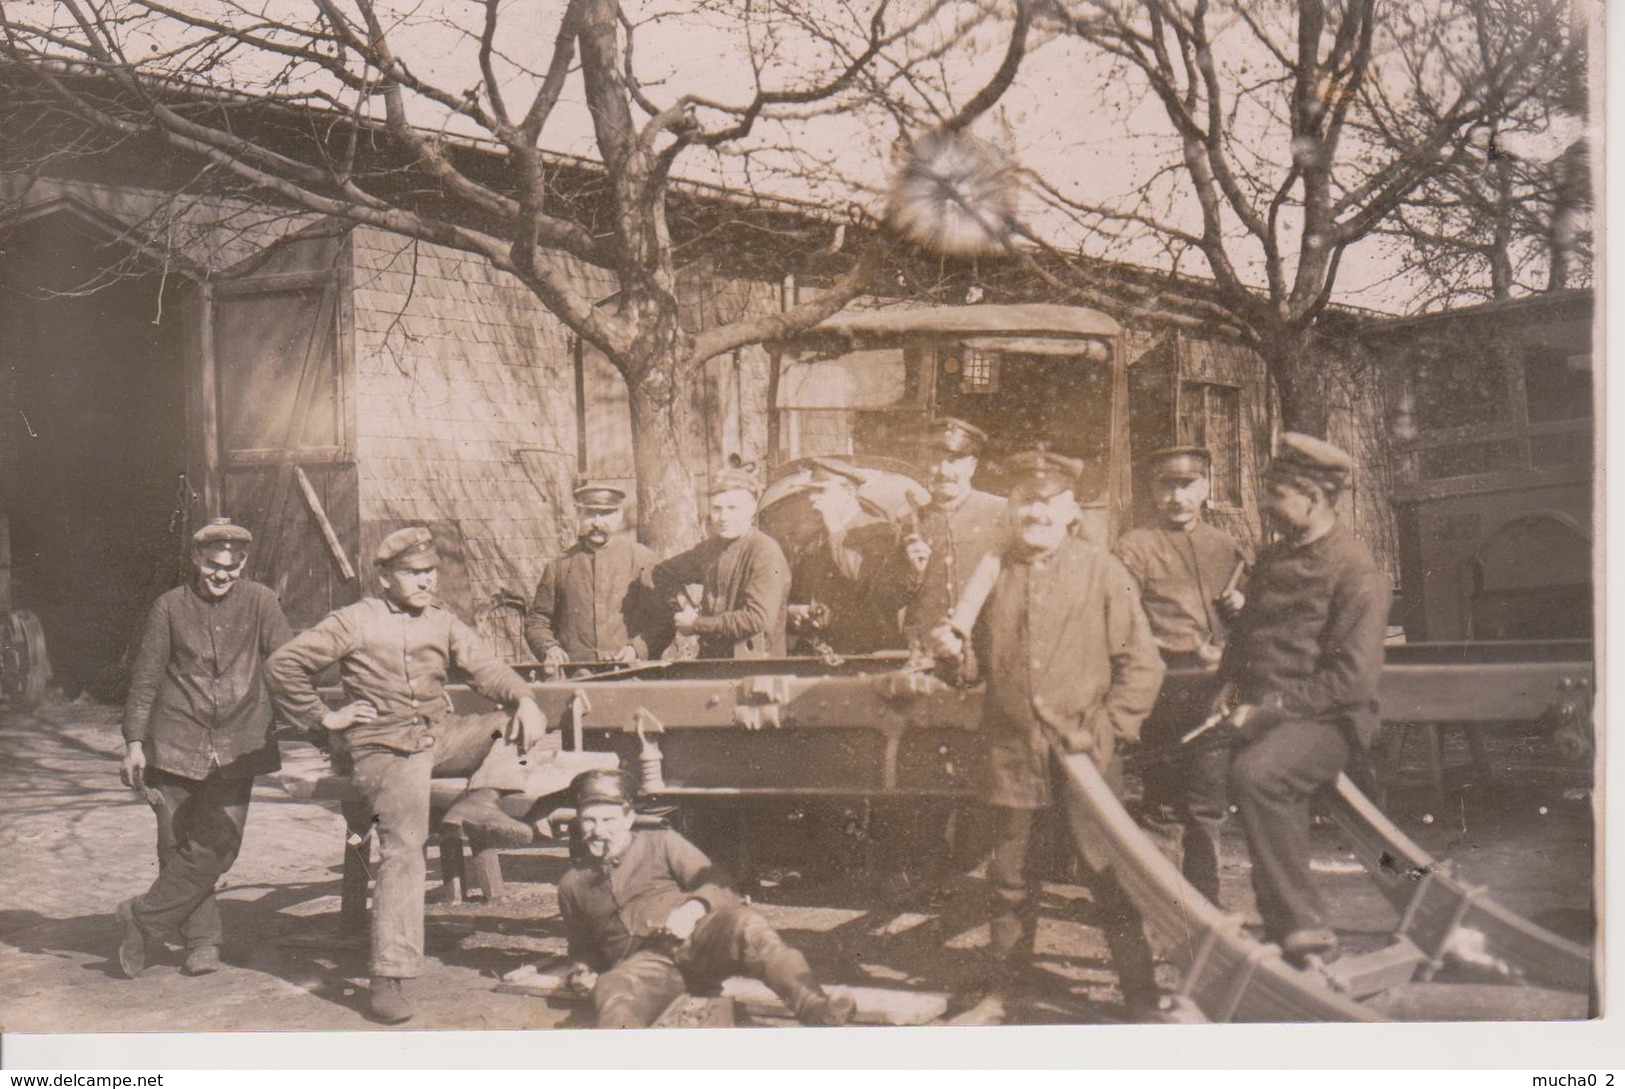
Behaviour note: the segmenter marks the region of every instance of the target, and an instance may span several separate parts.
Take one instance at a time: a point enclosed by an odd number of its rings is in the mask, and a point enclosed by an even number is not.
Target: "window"
[[[1236,387],[1194,382],[1181,382],[1178,403],[1178,422],[1179,444],[1205,447],[1212,456],[1210,499],[1216,504],[1226,506],[1242,506],[1241,466],[1240,389]]]
[[[291,450],[330,456],[345,446],[345,429],[333,286],[318,277],[311,285],[255,291],[251,282],[221,292],[215,303],[214,328],[221,442],[227,463],[274,459]]]
[[[999,372],[997,355],[974,348],[965,348],[963,355],[961,381],[961,390],[966,393],[996,393],[999,388]],[[957,361],[952,355],[945,362],[945,369],[952,373]]]
[[[1592,391],[1591,358],[1589,352],[1571,353],[1552,347],[1536,347],[1528,350],[1524,356],[1523,369],[1529,422],[1534,423],[1587,419],[1592,416]]]

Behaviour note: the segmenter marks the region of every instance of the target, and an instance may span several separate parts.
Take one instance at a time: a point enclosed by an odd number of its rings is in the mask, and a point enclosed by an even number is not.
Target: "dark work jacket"
[[[710,911],[740,904],[742,899],[729,886],[726,875],[717,870],[702,852],[672,829],[633,831],[629,845],[617,858],[601,862],[588,858],[577,859],[558,883],[559,906],[566,933],[570,958],[603,972],[637,949],[646,940],[659,935],[672,911],[689,900],[702,900]]]
[[[971,635],[976,661],[987,682],[983,725],[987,735],[990,779],[987,802],[1002,807],[1037,808],[1050,804],[1049,765],[1052,744],[1043,719],[1067,735],[1087,735],[1093,743],[1092,757],[1104,769],[1117,740],[1138,740],[1140,727],[1159,695],[1164,668],[1130,574],[1114,556],[1090,543],[1070,536],[1047,555],[1035,558],[1013,549],[1005,552],[1002,568]]]
[[[626,644],[634,647],[640,660],[657,658],[670,640],[671,614],[655,593],[651,579],[654,557],[650,549],[625,536],[615,536],[595,551],[578,542],[545,568],[523,626],[527,645],[539,661],[553,645],[561,645],[571,661],[600,661],[612,659]]]
[[[731,541],[713,537],[655,566],[654,583],[663,600],[671,601],[686,584],[700,583],[703,587],[696,630],[701,658],[752,658],[783,657],[786,653],[786,629],[791,567],[775,539],[755,528]]]
[[[217,770],[228,777],[252,776],[279,768],[278,750],[269,737],[274,715],[266,683],[266,658],[292,635],[275,593],[261,584],[239,580],[223,599],[208,599],[192,582],[161,594],[151,609],[133,667],[123,722],[125,740],[143,740],[149,767],[198,781]]]
[[[1156,526],[1138,528],[1122,535],[1113,551],[1133,575],[1140,589],[1142,603],[1160,648],[1170,655],[1194,655],[1203,644],[1222,649],[1226,638],[1226,626],[1214,603],[1238,564],[1247,558],[1243,546],[1227,533],[1199,520],[1188,532]]]
[[[1307,545],[1275,545],[1263,550],[1249,580],[1246,605],[1232,628],[1219,673],[1221,679],[1235,682],[1241,699],[1250,704],[1279,705],[1284,715],[1348,725],[1359,745],[1368,748],[1380,725],[1377,698],[1391,590],[1388,579],[1364,546],[1340,520],[1327,535]]]
[[[945,510],[933,502],[919,509],[916,516],[917,532],[931,546],[931,554],[918,592],[905,611],[904,632],[911,640],[921,637],[950,613],[971,574],[984,556],[1002,546],[1008,504],[1003,498],[980,491],[972,491],[951,511]]]
[[[904,644],[899,619],[900,610],[917,594],[922,578],[906,557],[900,530],[892,523],[863,514],[837,534],[822,532],[798,552],[792,571],[791,603],[823,605],[829,609],[829,623],[822,637],[839,654],[861,654],[888,649],[900,649]]]

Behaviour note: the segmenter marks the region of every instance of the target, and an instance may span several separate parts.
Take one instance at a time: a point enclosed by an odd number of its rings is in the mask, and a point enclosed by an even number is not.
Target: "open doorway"
[[[177,579],[187,521],[183,478],[187,436],[180,277],[130,262],[129,249],[64,211],[10,226],[0,237],[0,365],[4,370],[4,503],[9,516],[13,605],[33,610],[43,625],[56,681],[69,696],[87,688],[100,698],[119,697],[125,656],[150,600]]]

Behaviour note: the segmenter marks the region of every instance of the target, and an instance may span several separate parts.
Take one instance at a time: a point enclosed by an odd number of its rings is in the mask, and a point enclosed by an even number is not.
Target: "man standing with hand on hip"
[[[193,580],[160,596],[150,612],[134,665],[123,725],[126,748],[120,774],[126,785],[145,793],[158,818],[159,875],[147,892],[117,906],[122,935],[117,959],[122,972],[133,979],[146,969],[148,943],[177,933],[187,948],[183,974],[195,977],[219,970],[223,930],[213,889],[234,862],[241,844],[254,777],[280,768],[277,746],[270,738],[274,710],[265,683],[265,660],[291,633],[275,593],[261,584],[241,580],[253,539],[249,531],[221,517],[192,535]]]
[[[269,688],[286,717],[310,730],[324,729],[336,736],[335,764],[348,763],[353,783],[372,809],[381,852],[373,898],[370,1005],[376,1019],[397,1024],[413,1016],[402,982],[421,974],[424,926],[425,844],[429,833],[430,778],[469,776],[468,790],[446,814],[445,824],[462,826],[472,841],[500,847],[530,844],[533,829],[502,811],[498,797],[523,790],[526,776],[521,756],[546,732],[546,719],[521,678],[500,661],[479,634],[436,601],[439,559],[430,530],[412,526],[386,536],[375,557],[381,595],[336,610],[282,647],[269,661]],[[475,691],[502,706],[502,711],[471,715],[454,714],[444,690],[452,666],[466,672]],[[346,704],[329,711],[317,693],[313,677],[338,662]]]

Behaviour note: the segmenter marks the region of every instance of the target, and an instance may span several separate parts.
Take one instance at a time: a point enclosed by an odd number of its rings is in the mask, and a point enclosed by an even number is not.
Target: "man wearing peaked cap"
[[[1070,533],[1079,511],[1074,488],[1082,463],[1049,452],[1035,451],[1010,458],[1012,540],[988,565],[997,574],[973,621],[963,615],[975,602],[963,604],[933,634],[933,652],[955,670],[987,679],[983,708],[995,842],[987,874],[991,888],[990,948],[996,978],[1019,987],[1029,971],[1040,903],[1028,858],[1037,814],[1055,803],[1058,762],[1072,753],[1088,753],[1112,782],[1120,771],[1117,742],[1138,740],[1140,726],[1156,700],[1164,670],[1130,575],[1110,553]],[[1159,1001],[1152,956],[1138,911],[1093,843],[1079,840],[1094,903],[1131,1014],[1152,1016]]]
[[[1165,664],[1171,668],[1211,669],[1217,665],[1229,622],[1245,602],[1237,579],[1247,563],[1248,553],[1232,536],[1202,520],[1210,485],[1211,456],[1204,447],[1179,446],[1153,452],[1142,462],[1143,480],[1156,502],[1153,521],[1123,534],[1113,550],[1134,577]],[[1228,749],[1213,745],[1182,759],[1147,765],[1143,773],[1145,822],[1196,889],[1215,904],[1219,903],[1221,830],[1228,813]],[[1145,726],[1147,748],[1155,751],[1176,748],[1191,722],[1154,712]]]
[[[576,810],[574,862],[557,887],[572,966],[567,980],[572,989],[593,999],[598,1028],[646,1028],[684,992],[711,993],[725,978],[743,974],[765,982],[803,1024],[829,1026],[849,1023],[856,1007],[849,997],[824,993],[805,960],[728,883],[727,876],[687,839],[671,829],[635,830],[634,788],[624,771],[602,769],[583,772],[570,784]]]
[[[904,612],[904,631],[910,641],[919,641],[954,606],[966,580],[985,554],[1000,544],[1006,513],[1006,501],[972,486],[987,435],[982,430],[962,420],[946,417],[933,420],[922,432],[923,470],[931,498],[914,512],[905,528],[911,549],[910,562],[923,564],[920,588]]]
[[[523,680],[497,657],[485,640],[437,601],[439,559],[430,530],[416,525],[389,533],[375,554],[380,594],[339,609],[277,650],[268,664],[270,690],[285,717],[311,731],[325,731],[335,739],[335,764],[349,767],[351,780],[374,814],[380,851],[372,909],[370,1010],[376,1020],[397,1024],[413,1016],[402,982],[422,973],[425,872],[424,848],[429,832],[431,778],[468,776],[468,788],[446,813],[445,824],[461,828],[478,846],[529,845],[533,829],[502,810],[498,798],[522,791],[526,783],[525,752],[544,737],[547,721]],[[466,673],[474,690],[503,709],[486,714],[454,714],[444,688],[453,667]],[[316,690],[315,675],[337,663],[345,704],[329,710]]]
[[[1352,474],[1353,461],[1345,451],[1312,436],[1287,433],[1266,472],[1262,510],[1279,539],[1263,551],[1249,581],[1246,604],[1233,625],[1218,673],[1235,695],[1227,723],[1234,739],[1229,782],[1252,858],[1252,880],[1268,940],[1279,943],[1288,958],[1301,963],[1312,955],[1330,959],[1339,945],[1310,872],[1310,798],[1368,748],[1380,726],[1377,693],[1390,595],[1389,580],[1338,512],[1338,501]]]
[[[546,565],[523,626],[528,646],[553,677],[569,662],[631,662],[658,658],[670,639],[671,618],[654,591],[651,574],[656,559],[649,549],[622,533],[625,492],[604,482],[584,482],[574,491],[579,539],[564,554]]]
[[[133,667],[123,723],[125,746],[120,778],[150,801],[159,823],[159,874],[146,892],[119,905],[116,914],[122,931],[117,960],[124,974],[133,977],[144,971],[149,943],[177,938],[187,947],[184,975],[201,975],[217,970],[224,930],[213,890],[237,858],[255,776],[280,767],[276,745],[270,738],[274,710],[265,684],[265,660],[291,633],[276,596],[267,587],[241,579],[253,535],[222,517],[200,528],[192,537],[193,579],[157,598],[149,614]]]
[[[662,600],[673,604],[676,634],[698,636],[700,658],[750,658],[783,657],[786,653],[787,604],[790,586],[790,566],[776,540],[754,526],[758,493],[755,478],[743,467],[727,467],[714,475],[709,488],[709,537],[691,549],[663,561],[654,567],[653,582]],[[700,602],[690,600],[687,588],[691,583],[703,586]]]
[[[807,479],[799,485],[822,521],[823,529],[800,549],[792,562],[791,617],[822,618],[818,639],[838,654],[864,654],[903,646],[898,613],[918,592],[928,552],[912,559],[895,524],[864,512],[857,492],[864,478],[851,466],[832,457],[813,460]]]

